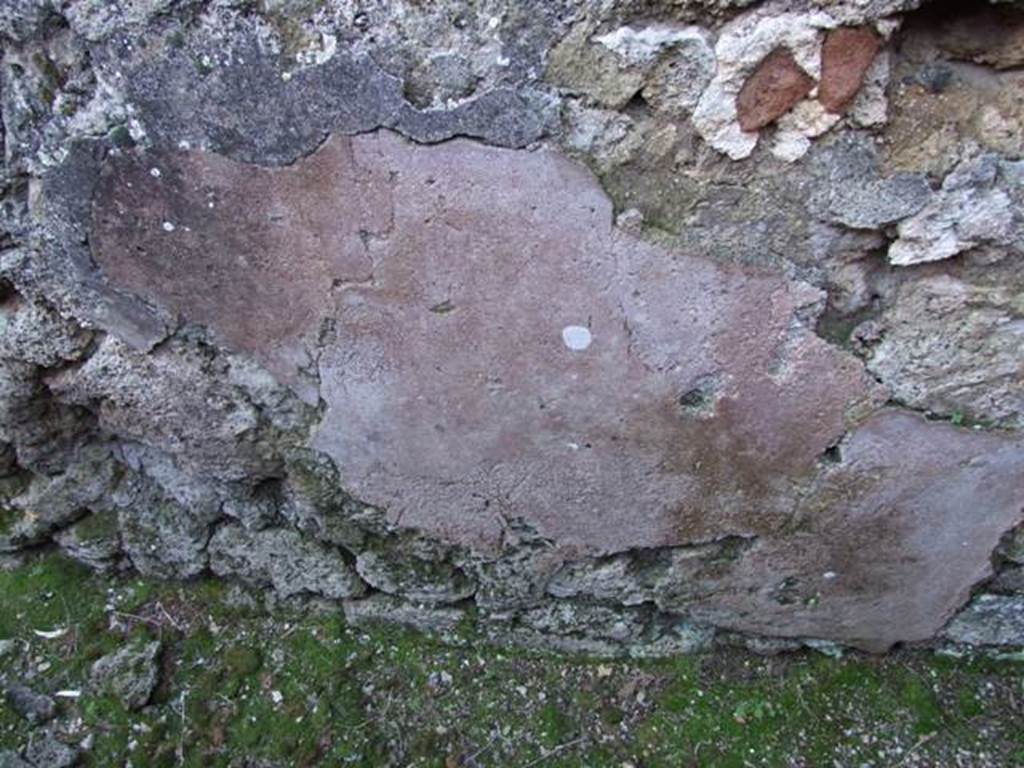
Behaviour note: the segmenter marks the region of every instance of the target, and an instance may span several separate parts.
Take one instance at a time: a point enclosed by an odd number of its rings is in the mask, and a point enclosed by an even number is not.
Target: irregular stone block
[[[983,594],[978,596],[962,611],[957,615],[943,631],[943,635],[952,641],[976,646],[1024,646],[1024,596],[1002,596]]]
[[[898,173],[887,175],[880,170],[876,146],[870,138],[860,133],[841,137],[814,155],[813,171],[817,180],[812,206],[825,219],[851,228],[868,230],[882,228],[918,213],[928,204],[933,195],[926,176],[918,173]]]
[[[120,649],[99,659],[93,664],[90,674],[92,684],[100,690],[121,700],[125,707],[131,710],[138,710],[148,704],[159,681],[158,659],[163,645],[158,641],[151,642],[138,642]]]
[[[11,750],[0,750],[0,768],[34,768],[30,764],[26,762],[15,752]]]
[[[421,558],[407,551],[407,547],[397,542],[382,551],[364,551],[356,557],[356,571],[372,587],[417,603],[435,604],[456,603],[473,596],[477,585],[459,569],[447,562]]]
[[[24,752],[24,756],[30,765],[36,768],[71,768],[78,760],[78,750],[60,741],[51,731],[34,736]]]
[[[0,528],[0,552],[9,552],[43,543],[54,533],[87,515],[90,507],[102,504],[111,492],[116,482],[118,471],[107,450],[97,449],[85,453],[63,473],[49,478],[35,475],[25,491],[8,502],[9,511]]]
[[[57,713],[56,703],[51,697],[38,693],[25,685],[15,684],[6,688],[5,693],[7,700],[14,711],[32,725],[38,725],[53,719]]]
[[[222,576],[234,576],[258,584],[270,584],[283,597],[308,593],[334,599],[347,598],[363,594],[365,586],[352,567],[337,550],[303,537],[296,531],[281,529],[268,529],[260,531],[249,531],[240,526],[231,524],[220,527],[209,543],[210,564],[215,573]]]
[[[465,611],[459,608],[427,606],[410,603],[389,595],[375,594],[361,599],[345,600],[344,605],[345,619],[350,625],[359,626],[374,622],[384,622],[404,626],[421,631],[437,633],[454,632],[465,616]]]
[[[1017,186],[1024,175],[1024,162],[1003,165],[997,156],[987,155],[975,160],[965,161],[944,179],[941,191],[920,211],[912,217],[900,222],[898,229],[899,238],[889,246],[889,262],[898,266],[907,266],[944,259],[980,245],[1013,246],[1024,250],[1024,223],[1005,185]]]
[[[843,112],[857,94],[871,65],[883,41],[871,27],[842,27],[828,33],[822,47],[822,69],[818,98],[824,107],[834,113]]]
[[[144,574],[166,578],[189,578],[197,576],[207,568],[208,560],[206,549],[211,533],[212,520],[174,501],[154,482],[146,478],[136,476],[119,489],[114,501],[118,507],[119,523],[123,548],[134,567]]]
[[[773,122],[786,113],[810,92],[816,81],[801,68],[791,53],[779,47],[764,58],[744,84],[736,98],[737,118],[743,131],[755,131]]]
[[[54,538],[63,551],[73,558],[98,571],[107,571],[116,567],[118,559],[122,553],[118,516],[114,509],[106,509],[94,513],[58,532]]]
[[[1020,307],[1024,285],[1018,264],[1011,259],[1002,263],[971,267],[959,265],[950,270],[933,264],[903,282],[878,321],[883,332],[879,341],[868,348],[867,367],[890,388],[895,399],[911,407],[968,423],[1017,427],[1024,426],[1024,391],[1020,385],[1022,358]]]

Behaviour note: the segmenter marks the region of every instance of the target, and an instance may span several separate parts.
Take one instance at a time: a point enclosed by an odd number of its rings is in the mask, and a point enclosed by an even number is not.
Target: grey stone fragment
[[[1018,258],[1009,257],[998,263],[971,267],[962,264],[922,266],[904,278],[878,318],[882,337],[868,349],[867,368],[889,388],[894,399],[913,408],[990,425],[1017,427],[1024,425],[1024,389],[1020,385],[1020,373],[1024,358],[1022,341],[1024,280]]]
[[[34,736],[24,751],[24,756],[28,763],[36,768],[70,768],[78,762],[79,756],[76,749],[58,740],[54,734],[48,731]]]
[[[942,633],[948,640],[975,646],[1024,646],[1024,596],[1003,596],[983,594],[973,599],[969,605],[952,620]]]
[[[104,509],[93,513],[56,533],[54,539],[65,553],[97,571],[108,571],[115,567],[122,552],[121,546],[118,515],[114,509]]]
[[[124,483],[114,498],[118,511],[122,545],[134,567],[144,574],[167,578],[191,578],[203,572],[207,566],[206,547],[211,534],[212,519],[193,509],[182,505],[173,499],[153,481],[141,476],[133,476]]]
[[[344,609],[346,621],[355,627],[374,622],[384,622],[408,627],[421,631],[435,633],[453,632],[465,615],[465,611],[459,608],[433,606],[411,603],[389,595],[375,594],[361,599],[345,600]]]
[[[41,543],[58,530],[85,516],[91,506],[98,504],[110,493],[118,475],[117,469],[107,450],[97,447],[85,452],[63,473],[54,477],[34,476],[27,490],[10,501],[15,521],[0,530],[0,552],[8,552]]]
[[[15,41],[23,41],[39,34],[45,27],[48,20],[57,18],[53,0],[5,0],[0,7],[0,41],[5,37]]]
[[[83,365],[50,376],[47,386],[64,401],[87,407],[98,402],[97,417],[101,427],[125,439],[141,443],[169,455],[184,471],[215,480],[234,481],[276,475],[281,469],[276,449],[267,438],[275,432],[243,389],[231,384],[232,356],[213,353],[213,347],[194,337],[175,338],[150,355],[142,354],[112,336],[107,336]]]
[[[471,597],[476,590],[476,583],[451,563],[417,557],[399,543],[394,543],[385,550],[361,552],[356,559],[356,570],[363,579],[373,587],[387,593],[399,596],[413,602],[433,604],[455,603]]]
[[[1005,186],[1011,183],[1020,183],[1024,163],[1001,163],[998,155],[990,154],[977,159],[961,163],[944,179],[941,190],[922,210],[898,225],[898,238],[889,248],[888,257],[891,264],[905,266],[941,260],[981,245],[1008,247],[1024,250],[1024,221]]]
[[[847,134],[820,153],[815,162],[815,171],[818,181],[815,190],[816,208],[823,211],[828,220],[858,229],[877,229],[893,223],[919,212],[927,203],[933,194],[924,174],[899,173],[886,177],[881,176],[878,169],[877,153],[870,138],[856,134]]]
[[[123,292],[110,289],[92,259],[88,245],[88,222],[102,161],[110,147],[105,142],[97,139],[68,141],[64,162],[43,174],[38,183],[39,193],[34,199],[32,214],[37,225],[35,248],[17,251],[6,266],[19,285],[31,286],[34,292],[45,297],[61,311],[90,322],[95,326],[112,332],[128,344],[138,349],[148,350],[166,337],[174,319],[150,305]]]
[[[569,601],[552,601],[541,606],[524,611],[518,619],[523,626],[546,635],[566,635],[625,643],[643,634],[647,624],[647,618],[643,613],[636,610],[616,608]]]
[[[339,551],[318,542],[306,539],[298,531],[283,529],[267,529],[259,531],[249,531],[238,525],[231,524],[220,527],[210,542],[209,549],[211,567],[217,575],[235,576],[260,585],[270,585],[283,597],[308,593],[336,599],[358,596],[365,592],[365,585]]]
[[[713,627],[698,625],[682,618],[660,617],[656,620],[659,625],[653,638],[640,638],[628,644],[628,654],[634,658],[654,658],[684,654],[691,654],[709,650],[715,641],[716,633]]]
[[[119,699],[129,710],[139,710],[148,703],[159,681],[158,659],[162,646],[158,640],[150,642],[137,642],[101,658],[92,665],[90,677],[91,682],[98,689]]]
[[[17,753],[11,750],[0,750],[0,768],[36,768],[23,760]]]
[[[40,369],[32,364],[0,358],[0,439],[14,446],[17,463],[21,468],[49,476],[63,474],[69,465],[76,463],[81,444],[93,428],[90,415],[61,403],[47,387]]]
[[[652,602],[664,610],[670,610],[697,597],[714,591],[719,581],[726,577],[731,566],[752,542],[735,537],[724,541],[689,547],[680,547],[628,553],[594,561],[581,561],[568,564],[552,577],[547,587],[548,593],[558,598],[585,597],[607,602],[614,602],[629,606]]]
[[[57,715],[57,709],[55,701],[51,697],[38,693],[25,685],[15,684],[8,687],[5,692],[8,702],[17,713],[31,724],[36,725],[52,720]]]
[[[233,33],[228,40],[196,41],[195,58],[207,53],[220,63],[225,47],[232,53],[228,60],[202,73],[190,56],[167,55],[167,40],[155,35],[144,41],[114,41],[105,55],[107,66],[123,71],[128,96],[152,140],[174,147],[183,140],[241,160],[278,165],[288,164],[313,150],[330,132],[357,133],[388,126],[419,142],[440,142],[458,135],[477,137],[494,144],[520,148],[538,139],[555,126],[557,106],[547,94],[528,88],[500,88],[483,93],[449,110],[421,110],[404,100],[401,80],[381,70],[370,56],[339,52],[328,61],[282,78],[282,60],[262,48],[251,31]]]
[[[1018,565],[1002,569],[985,587],[991,592],[1001,594],[1011,594],[1024,595],[1024,566]]]
[[[1024,565],[1024,524],[1010,533],[1004,540],[1000,548],[1000,554],[1010,561],[1019,565]]]
[[[28,302],[15,298],[0,304],[0,357],[19,360],[43,367],[53,367],[65,362],[77,360],[84,354],[92,339],[92,334],[71,321],[60,317],[53,309],[37,302]]]

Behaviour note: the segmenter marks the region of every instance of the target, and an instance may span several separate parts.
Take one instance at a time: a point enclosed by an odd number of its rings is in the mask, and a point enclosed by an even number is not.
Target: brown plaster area
[[[884,409],[845,438],[842,461],[829,465],[821,456],[886,398],[856,359],[820,339],[807,326],[820,292],[777,275],[723,267],[699,256],[652,245],[613,227],[610,202],[590,174],[554,151],[502,150],[462,139],[426,147],[380,132],[328,141],[318,152],[287,168],[265,169],[198,152],[123,155],[110,160],[94,206],[93,255],[111,283],[211,327],[231,347],[252,354],[287,384],[297,385],[299,367],[315,370],[325,411],[313,445],[335,459],[347,488],[403,525],[483,550],[497,545],[510,521],[525,521],[566,551],[594,555],[744,536],[757,541],[696,611],[719,624],[741,630],[832,637],[873,648],[934,633],[984,574],[998,537],[1022,517],[1024,446],[1003,436],[974,434]]]

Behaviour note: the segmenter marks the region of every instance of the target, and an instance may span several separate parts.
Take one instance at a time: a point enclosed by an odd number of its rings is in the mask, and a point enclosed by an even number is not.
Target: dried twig
[[[583,736],[576,739],[562,744],[546,752],[540,757],[525,765],[523,768],[530,768],[543,762],[566,750],[578,745],[584,741]]]

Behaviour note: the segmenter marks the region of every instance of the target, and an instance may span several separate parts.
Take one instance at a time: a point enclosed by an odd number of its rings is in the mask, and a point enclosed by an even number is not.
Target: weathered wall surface
[[[328,0],[154,0],[127,3],[19,0],[1,8],[3,155],[0,207],[0,552],[53,543],[98,569],[129,567],[175,579],[211,572],[265,586],[284,598],[338,600],[352,621],[381,618],[440,629],[476,619],[500,638],[603,653],[661,654],[735,641],[763,651],[830,642],[874,651],[916,642],[1024,646],[1024,11],[1012,3],[748,1],[375,4]]]

